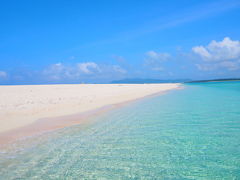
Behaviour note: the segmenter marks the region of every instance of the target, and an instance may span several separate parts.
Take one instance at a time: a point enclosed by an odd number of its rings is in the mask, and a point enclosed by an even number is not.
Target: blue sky
[[[0,32],[0,84],[30,84],[53,83],[103,83],[118,79],[129,78],[180,79],[200,79],[240,77],[240,0],[235,0],[197,0],[170,0],[166,1],[152,0],[130,0],[113,1],[107,0],[84,0],[52,1],[40,0],[30,1],[25,0],[17,1],[1,1],[0,12],[1,25]]]

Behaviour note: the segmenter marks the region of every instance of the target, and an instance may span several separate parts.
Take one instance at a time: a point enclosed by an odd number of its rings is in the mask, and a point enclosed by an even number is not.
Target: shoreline
[[[136,102],[144,99],[164,94],[171,90],[182,89],[181,85],[176,83],[173,87],[163,90],[159,90],[158,92],[152,93],[147,94],[140,97],[135,98],[117,103],[108,104],[100,107],[85,111],[76,113],[69,114],[53,117],[40,118],[24,126],[17,128],[12,129],[4,132],[0,132],[0,142],[1,146],[0,147],[9,144],[13,143],[16,141],[26,138],[31,138],[32,136],[39,135],[56,130],[67,127],[74,126],[74,125],[87,124],[93,122],[90,120],[104,113],[118,108],[130,103]]]

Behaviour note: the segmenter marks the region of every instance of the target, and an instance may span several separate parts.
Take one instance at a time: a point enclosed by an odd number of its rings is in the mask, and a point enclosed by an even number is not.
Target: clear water
[[[185,89],[181,90],[172,91],[164,95],[143,100],[140,102],[134,103],[101,116],[94,123],[84,126],[75,126],[63,129],[37,137],[26,140],[24,143],[20,142],[11,147],[7,150],[1,150],[0,157],[0,179],[111,179],[232,179],[240,179],[240,82],[229,82],[227,83],[209,83],[185,85]]]

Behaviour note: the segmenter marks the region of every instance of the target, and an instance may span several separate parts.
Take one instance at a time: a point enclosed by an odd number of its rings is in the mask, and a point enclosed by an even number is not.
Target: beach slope
[[[179,87],[179,84],[78,84],[74,85],[35,85],[13,86],[0,86],[0,133],[26,126],[33,123],[37,120],[45,118],[59,117],[61,116],[85,112],[100,108],[109,105],[117,104],[141,98],[150,95],[167,91]]]

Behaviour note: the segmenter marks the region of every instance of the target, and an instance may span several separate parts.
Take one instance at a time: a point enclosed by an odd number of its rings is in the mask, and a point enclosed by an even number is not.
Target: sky
[[[240,78],[240,0],[170,0],[166,1],[152,0],[123,0],[119,1],[107,0],[31,0],[11,0],[1,2],[0,13],[0,84],[44,84],[67,83],[106,83],[116,80],[128,78],[173,79],[189,79]]]

